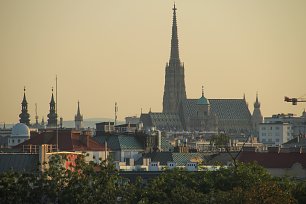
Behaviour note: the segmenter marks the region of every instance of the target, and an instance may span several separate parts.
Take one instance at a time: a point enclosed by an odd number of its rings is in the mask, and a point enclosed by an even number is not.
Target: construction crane
[[[285,103],[286,102],[291,102],[293,106],[294,105],[297,105],[297,103],[304,102],[306,102],[306,98],[301,98],[303,97],[297,98],[290,98],[286,96],[284,98]]]

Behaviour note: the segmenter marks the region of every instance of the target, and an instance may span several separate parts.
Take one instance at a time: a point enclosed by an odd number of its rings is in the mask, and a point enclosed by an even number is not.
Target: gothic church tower
[[[261,113],[260,106],[261,105],[258,99],[258,94],[256,94],[256,100],[254,104],[254,109],[252,117],[252,123],[253,129],[256,133],[257,135],[259,130],[258,128],[258,125],[263,122],[263,117]]]
[[[22,104],[21,102],[22,108],[20,116],[19,114],[20,120],[19,119],[20,123],[23,123],[27,125],[28,127],[30,124],[30,116],[28,112],[28,104],[26,98],[25,92],[26,90],[24,86],[24,94]]]
[[[179,105],[181,101],[186,99],[186,94],[184,76],[184,66],[181,62],[179,56],[179,51],[178,34],[177,29],[176,8],[174,3],[173,12],[172,37],[171,42],[171,50],[169,63],[166,64],[165,79],[164,91],[163,100],[163,113],[178,113]]]
[[[48,116],[47,114],[48,120],[47,128],[48,127],[56,127],[57,125],[57,119],[56,108],[56,104],[54,98],[53,91],[53,87],[52,90],[52,94],[50,104],[50,108]]]
[[[83,127],[82,122],[83,124],[83,117],[80,113],[79,100],[78,103],[77,114],[75,116],[75,129],[77,130],[81,130]]]

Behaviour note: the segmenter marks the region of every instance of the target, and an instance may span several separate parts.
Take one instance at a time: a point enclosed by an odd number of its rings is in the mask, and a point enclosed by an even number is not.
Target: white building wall
[[[260,142],[269,146],[278,146],[292,139],[292,125],[287,123],[261,123],[259,126],[259,140]]]

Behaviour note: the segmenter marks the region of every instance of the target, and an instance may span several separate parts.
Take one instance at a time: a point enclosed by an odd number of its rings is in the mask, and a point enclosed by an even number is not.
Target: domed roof
[[[209,105],[210,104],[208,99],[204,97],[204,86],[202,86],[202,94],[201,98],[198,99],[197,104],[198,105]]]
[[[208,99],[203,96],[202,97],[198,99],[197,104],[198,105],[209,105],[210,104]]]
[[[27,125],[26,125],[22,123],[17,123],[17,124],[13,126],[12,131],[12,136],[16,136],[20,137],[21,136],[26,137],[30,137],[30,130]]]

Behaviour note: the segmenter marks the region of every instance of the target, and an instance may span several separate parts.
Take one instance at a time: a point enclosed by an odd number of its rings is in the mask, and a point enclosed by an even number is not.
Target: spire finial
[[[244,92],[243,97],[243,99],[246,100],[246,97]]]
[[[204,97],[204,86],[202,84],[202,97]]]
[[[52,95],[53,93],[53,85],[52,87]]]
[[[25,85],[24,88],[24,92],[25,94],[26,89]]]
[[[171,46],[170,59],[169,64],[174,63],[180,62],[179,55],[179,48],[178,37],[177,26],[176,11],[177,9],[174,2],[173,12],[173,16],[172,31]]]

